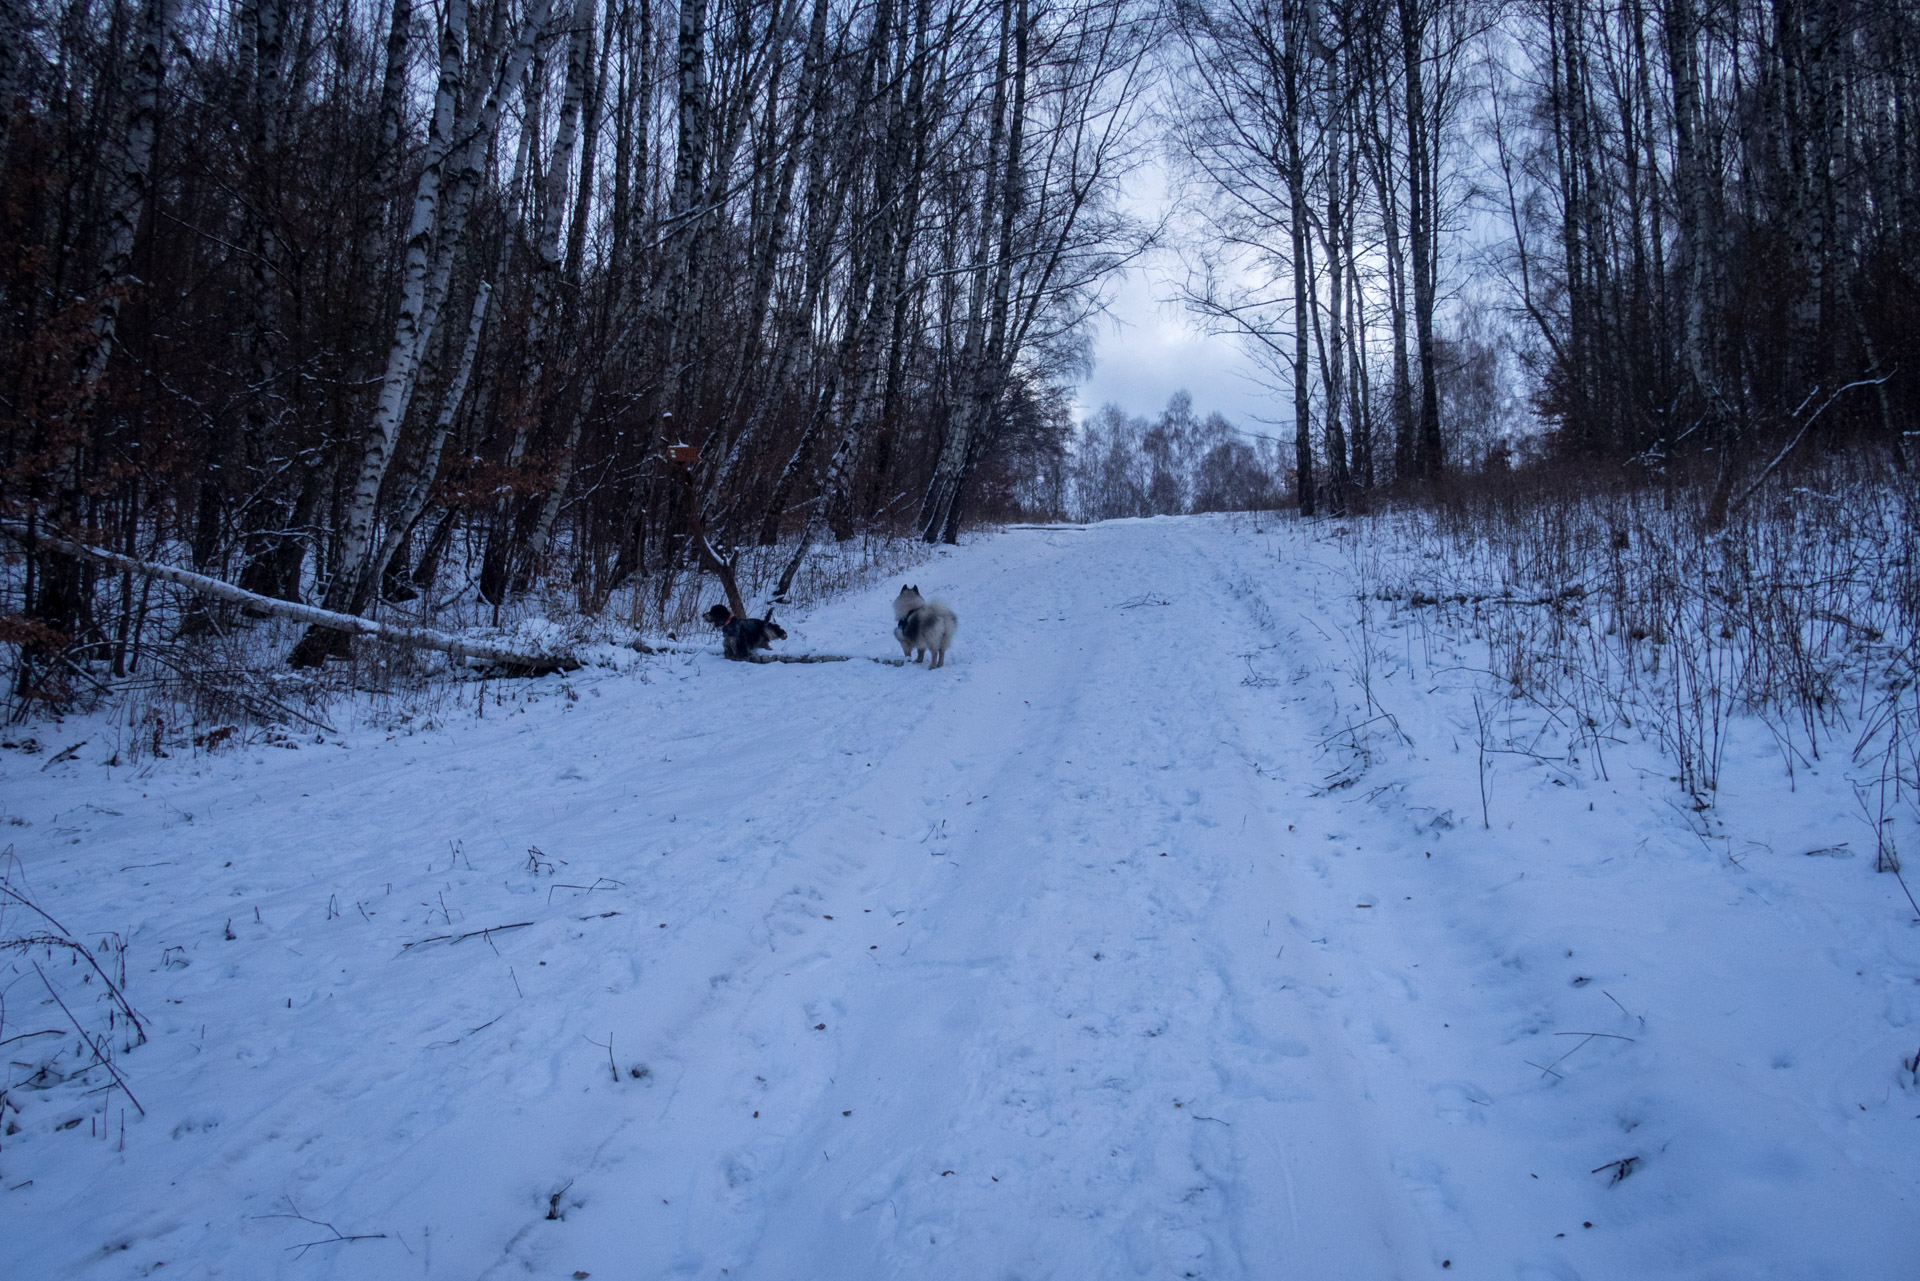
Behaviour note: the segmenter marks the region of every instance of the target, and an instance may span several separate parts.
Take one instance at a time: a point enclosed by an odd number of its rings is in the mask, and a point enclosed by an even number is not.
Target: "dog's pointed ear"
[[[772,607],[770,605],[763,619],[769,623],[773,622],[774,615]]]

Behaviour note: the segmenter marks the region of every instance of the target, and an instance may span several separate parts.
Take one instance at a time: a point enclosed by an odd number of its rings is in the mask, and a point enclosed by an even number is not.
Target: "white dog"
[[[941,667],[957,628],[957,615],[941,600],[925,600],[915,586],[905,585],[893,604],[896,623],[894,634],[905,655],[917,663],[922,655],[930,656],[929,669]]]

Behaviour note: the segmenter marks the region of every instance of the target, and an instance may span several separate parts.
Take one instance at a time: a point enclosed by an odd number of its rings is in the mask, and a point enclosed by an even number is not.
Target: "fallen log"
[[[399,626],[249,592],[217,578],[170,566],[155,564],[100,547],[32,531],[17,522],[0,521],[0,531],[30,550],[45,548],[105,564],[116,569],[171,583],[207,597],[242,605],[259,612],[354,635],[366,636],[404,646],[444,652],[457,662],[472,660],[499,664],[511,675],[535,676],[580,668],[580,660],[566,653],[529,653],[424,628]]]
[[[854,656],[816,653],[803,653],[799,654],[766,652],[748,655],[738,661],[760,664],[780,663],[797,664],[834,663],[852,661]],[[636,640],[630,643],[629,648],[644,655],[669,654],[692,655],[719,655],[714,647],[677,643],[665,643]],[[901,667],[908,666],[908,659],[866,656],[867,660],[877,664]]]

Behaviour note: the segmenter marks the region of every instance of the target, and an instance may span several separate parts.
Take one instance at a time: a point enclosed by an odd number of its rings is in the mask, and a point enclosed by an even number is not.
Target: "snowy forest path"
[[[1253,599],[1233,555],[1255,549],[1179,522],[1118,522],[1090,529],[1015,533],[952,597],[962,619],[956,664],[945,673],[879,671],[876,703],[853,714],[882,726],[848,790],[822,725],[770,781],[809,811],[786,850],[810,875],[777,893],[724,982],[737,999],[711,1005],[672,1032],[667,1057],[715,1065],[651,1122],[647,1150],[723,1149],[671,1196],[634,1198],[633,1248],[671,1238],[698,1259],[735,1258],[750,1276],[932,1276],[963,1259],[968,1276],[1266,1275],[1280,1262],[1302,1274],[1396,1276],[1408,1240],[1406,1196],[1368,1134],[1347,1033],[1322,994],[1291,989],[1283,953],[1301,918],[1285,858],[1291,806],[1310,791],[1303,769],[1261,767],[1250,739],[1272,740],[1272,668],[1286,666],[1270,603]]]
[[[1517,698],[1494,713],[1531,747],[1488,761],[1473,749],[1484,649],[1377,597],[1349,528],[1245,515],[1013,529],[935,553],[908,580],[955,607],[960,629],[945,668],[889,666],[892,580],[787,617],[787,650],[857,661],[757,665],[611,649],[566,677],[433,686],[330,733],[208,736],[119,713],[35,729],[75,748],[0,754],[1,871],[115,970],[151,1034],[135,1047],[82,968],[0,956],[7,1077],[0,1276],[108,1279],[172,1272],[282,1278],[1038,1279],[1507,1277],[1906,1278],[1915,1255],[1912,1028],[1920,1023],[1920,979],[1898,885],[1838,861],[1854,801],[1845,774],[1804,769],[1784,805],[1770,740],[1750,739],[1712,817],[1677,811],[1657,743],[1609,738],[1606,770]],[[142,1115],[58,1027],[54,988],[105,1037]]]

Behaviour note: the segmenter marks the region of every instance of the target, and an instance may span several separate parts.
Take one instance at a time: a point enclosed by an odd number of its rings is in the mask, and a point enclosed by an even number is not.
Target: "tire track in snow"
[[[1303,786],[1279,788],[1250,769],[1239,722],[1268,710],[1245,696],[1246,606],[1223,587],[1232,567],[1212,564],[1222,540],[1197,538],[1171,522],[1120,522],[1050,546],[1004,538],[952,566],[969,661],[907,689],[913,723],[836,810],[794,837],[794,859],[834,886],[819,891],[863,921],[899,911],[901,920],[843,941],[742,959],[728,985],[740,997],[677,1030],[670,1056],[718,1063],[703,1083],[683,1085],[658,1134],[597,1175],[598,1197],[617,1196],[647,1152],[706,1151],[664,1198],[631,1189],[633,1248],[673,1239],[686,1272],[760,1276],[1259,1276],[1338,1265],[1352,1275],[1396,1275],[1409,1232],[1403,1194],[1364,1129],[1370,1118],[1342,1028],[1282,985],[1271,923],[1288,915],[1283,807]],[[882,704],[921,673],[878,670],[867,684]],[[966,588],[1012,563],[1015,581],[993,596]],[[1155,591],[1171,605],[1118,608]],[[1360,1239],[1328,1225],[1371,1224]]]

